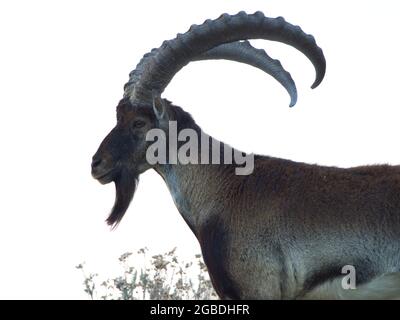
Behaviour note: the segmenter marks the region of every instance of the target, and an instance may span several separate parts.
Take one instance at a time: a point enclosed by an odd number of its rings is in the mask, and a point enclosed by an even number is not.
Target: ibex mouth
[[[109,183],[113,181],[115,177],[115,170],[113,169],[110,170],[104,173],[92,173],[93,178],[94,178],[100,182],[101,184],[105,184]]]

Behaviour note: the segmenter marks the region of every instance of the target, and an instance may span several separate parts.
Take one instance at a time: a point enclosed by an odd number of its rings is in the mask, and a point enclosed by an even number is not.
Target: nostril
[[[100,158],[93,158],[92,163],[92,168],[98,167],[102,161],[102,159]]]

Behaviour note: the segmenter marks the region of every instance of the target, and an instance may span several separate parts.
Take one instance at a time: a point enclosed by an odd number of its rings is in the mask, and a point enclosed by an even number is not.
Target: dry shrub
[[[119,261],[124,270],[122,275],[101,281],[97,273],[87,273],[83,262],[76,267],[82,271],[84,276],[84,289],[91,299],[102,299],[107,300],[111,299],[124,300],[151,299],[149,300],[174,300],[191,299],[196,300],[217,299],[217,296],[213,288],[205,265],[200,254],[196,254],[193,260],[188,262],[180,261],[176,253],[176,248],[163,254],[153,255],[150,259],[147,257],[148,249],[143,247],[135,254],[128,252],[120,256]],[[143,266],[138,267],[139,263]]]

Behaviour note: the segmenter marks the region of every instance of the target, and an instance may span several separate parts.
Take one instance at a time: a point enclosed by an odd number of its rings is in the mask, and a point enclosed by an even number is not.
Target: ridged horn
[[[282,17],[274,18],[265,17],[260,11],[249,15],[242,11],[235,15],[224,14],[214,20],[207,20],[201,25],[193,25],[185,34],[179,34],[175,39],[164,41],[161,47],[144,56],[146,61],[139,73],[132,72],[131,76],[135,82],[133,86],[130,85],[131,79],[126,86],[127,90],[125,93],[133,104],[146,104],[151,102],[153,90],[161,94],[177,72],[187,64],[206,52],[222,44],[249,39],[262,39],[282,42],[296,48],[308,57],[315,67],[316,75],[312,88],[317,87],[321,82],[325,74],[326,64],[322,50],[317,46],[314,37],[303,32],[300,27],[288,23]]]
[[[193,61],[208,60],[229,60],[250,65],[262,70],[277,80],[286,89],[290,96],[291,100],[289,106],[291,107],[295,105],[297,101],[297,91],[296,86],[289,72],[284,69],[279,61],[273,59],[262,49],[255,48],[246,40],[244,41],[238,41],[230,43],[222,44],[203,53],[193,59]],[[150,58],[155,55],[158,49],[153,49],[152,51],[145,55],[143,57],[136,67],[130,74],[130,81],[124,86],[125,96],[129,96],[135,84],[140,78]]]

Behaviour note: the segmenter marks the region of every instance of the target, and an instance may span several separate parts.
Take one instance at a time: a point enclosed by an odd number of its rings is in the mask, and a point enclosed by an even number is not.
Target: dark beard
[[[118,175],[114,180],[116,191],[116,196],[114,205],[106,221],[108,225],[112,226],[113,229],[117,227],[124,215],[127,210],[135,192],[138,183],[139,177],[138,173],[122,169]]]

